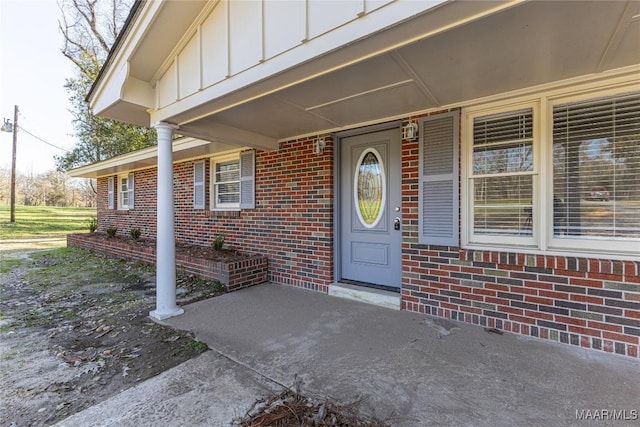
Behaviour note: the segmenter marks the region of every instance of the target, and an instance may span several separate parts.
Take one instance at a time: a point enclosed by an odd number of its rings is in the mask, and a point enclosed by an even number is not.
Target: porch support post
[[[174,216],[173,173],[172,144],[172,137],[175,126],[162,122],[154,126],[157,132],[158,147],[157,188],[157,228],[156,269],[156,309],[150,312],[150,316],[155,319],[161,320],[184,313],[183,309],[177,306],[176,301],[175,237]]]

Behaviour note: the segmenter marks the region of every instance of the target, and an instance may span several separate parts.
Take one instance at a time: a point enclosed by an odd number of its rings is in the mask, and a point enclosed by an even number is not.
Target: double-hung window
[[[134,208],[134,176],[132,172],[128,174],[118,176],[118,183],[117,187],[118,191],[118,210],[128,210]]]
[[[237,157],[230,159],[221,159],[213,162],[213,192],[214,208],[239,208],[240,194],[240,165],[239,158]]]
[[[472,241],[511,244],[533,245],[535,214],[534,203],[536,183],[536,163],[534,146],[536,137],[536,129],[534,121],[535,110],[533,106],[524,106],[515,110],[501,111],[470,116],[470,122],[472,135],[471,152],[471,171],[468,182],[471,207],[469,211],[471,217],[470,232]]]
[[[559,93],[542,94],[527,104],[510,104],[508,108],[473,108],[465,111],[466,133],[464,140],[463,228],[462,245],[492,247],[508,246],[539,250],[638,255],[640,251],[640,92],[632,90],[605,91],[566,95]]]
[[[255,151],[250,150],[228,156],[211,159],[211,210],[217,210],[249,208],[254,208],[255,174]]]

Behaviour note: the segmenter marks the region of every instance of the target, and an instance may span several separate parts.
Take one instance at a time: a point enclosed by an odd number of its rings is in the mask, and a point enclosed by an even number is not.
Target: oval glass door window
[[[386,199],[386,179],[383,165],[379,152],[372,148],[367,148],[361,155],[358,161],[355,173],[354,182],[354,195],[356,210],[359,219],[364,226],[368,228],[372,228],[376,226],[380,220],[384,211]]]

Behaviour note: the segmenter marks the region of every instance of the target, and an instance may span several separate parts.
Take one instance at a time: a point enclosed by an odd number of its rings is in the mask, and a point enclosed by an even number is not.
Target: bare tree
[[[106,159],[135,150],[155,145],[156,139],[154,130],[97,117],[93,113],[85,99],[124,23],[134,0],[59,0],[58,4],[62,14],[59,27],[64,39],[62,54],[76,65],[79,72],[76,77],[67,79],[65,86],[70,96],[71,110],[74,117],[73,121],[77,143],[71,151],[64,155],[55,157],[58,170],[64,170]]]
[[[61,0],[58,4],[62,14],[62,18],[58,25],[64,37],[63,55],[73,62],[81,72],[91,79],[95,78],[96,67],[91,65],[104,63],[133,2],[132,0]],[[88,58],[92,58],[95,62],[91,64],[86,63]]]

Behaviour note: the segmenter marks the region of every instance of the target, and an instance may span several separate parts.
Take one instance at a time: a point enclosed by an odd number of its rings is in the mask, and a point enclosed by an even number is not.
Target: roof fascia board
[[[78,176],[96,173],[101,170],[115,167],[127,163],[132,163],[146,160],[157,157],[158,146],[153,146],[128,153],[98,162],[72,169],[68,171],[69,175],[74,176]],[[173,141],[172,148],[173,153],[187,150],[208,144],[211,142],[188,137]]]

